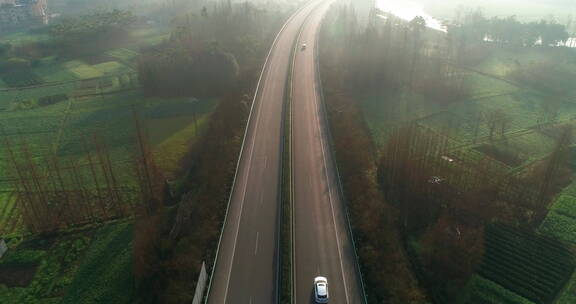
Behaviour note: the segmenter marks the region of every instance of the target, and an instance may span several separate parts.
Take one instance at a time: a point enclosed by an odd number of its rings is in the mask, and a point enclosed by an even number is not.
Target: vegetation
[[[486,251],[479,274],[518,294],[536,303],[550,303],[563,286],[574,270],[574,256],[566,247],[551,239],[535,235],[531,232],[514,229],[506,226],[488,226],[485,243]]]
[[[336,63],[347,63],[349,59],[342,52],[359,52],[361,48],[348,48],[356,43],[341,39],[336,39],[332,34],[336,30],[341,30],[338,37],[346,37],[351,40],[354,32],[345,25],[349,19],[343,17],[346,11],[342,10],[337,18],[336,10],[332,9],[328,14],[322,29],[320,40],[320,70],[323,84],[324,98],[327,108],[330,127],[334,136],[334,148],[348,206],[350,212],[352,228],[360,260],[360,267],[365,280],[367,298],[370,303],[418,303],[426,301],[426,296],[411,272],[411,266],[402,249],[399,228],[396,221],[398,212],[396,208],[385,201],[375,179],[376,171],[376,151],[358,105],[351,97],[350,90],[356,87],[347,84],[346,79],[352,79],[351,74],[365,78],[360,72],[361,68],[367,68],[366,74],[384,71],[364,64],[357,68],[352,68],[358,64],[342,66]],[[378,83],[358,81],[354,84],[367,86]],[[359,39],[359,43],[369,40]],[[359,88],[356,92],[363,90]]]
[[[445,33],[426,29],[423,17],[406,22],[388,14],[370,20],[366,29],[358,30],[350,9],[340,8],[329,12],[322,36],[322,78],[336,144],[337,158],[343,173],[343,181],[348,195],[354,229],[359,246],[367,244],[374,246],[375,255],[383,252],[370,237],[395,232],[402,248],[389,249],[404,255],[420,286],[434,303],[478,303],[550,303],[558,294],[573,271],[572,253],[561,244],[541,236],[535,231],[543,221],[540,231],[549,234],[555,228],[567,237],[574,234],[566,220],[546,214],[555,196],[573,179],[572,132],[574,107],[568,100],[574,96],[574,89],[570,82],[576,70],[574,51],[557,46],[568,38],[566,26],[551,22],[522,23],[514,18],[487,18],[478,11],[464,11]],[[363,186],[377,183],[381,192],[379,203],[369,204],[373,199],[351,185],[363,179],[346,169],[352,161],[357,171],[372,167],[361,162],[362,158],[377,163],[377,169],[367,169]],[[383,274],[376,281],[372,276],[381,265],[372,261],[365,273],[368,291],[373,299],[390,291]],[[400,218],[397,222],[381,220],[391,226],[381,231],[381,226],[364,227],[384,209]],[[507,223],[508,230],[527,238],[496,241],[510,236],[494,235],[493,222]],[[551,251],[558,249],[563,261],[548,267],[549,260],[559,261],[557,254],[542,249],[549,246]],[[354,212],[357,204],[370,216],[359,218]],[[361,264],[367,260],[366,250],[360,249]],[[338,138],[346,138],[346,149],[338,146]],[[359,138],[363,132],[369,132],[372,140]],[[531,294],[519,289],[530,285]],[[509,260],[513,261],[503,265],[493,261]],[[355,201],[355,197],[364,197],[361,203]],[[347,181],[348,176],[354,176],[354,182]],[[374,281],[383,282],[378,288]],[[535,47],[537,39],[543,42]]]
[[[558,197],[553,203],[547,216],[540,226],[540,232],[555,238],[572,243],[576,243],[576,199],[569,193],[572,187],[567,187]]]
[[[0,51],[0,65],[9,67],[0,69],[0,83],[0,110],[2,146],[0,152],[0,198],[0,229],[17,237],[47,231],[54,234],[54,245],[64,240],[63,232],[81,228],[89,239],[60,282],[56,273],[65,269],[51,265],[49,277],[56,278],[54,287],[44,287],[45,281],[36,287],[38,274],[44,274],[44,258],[62,259],[63,252],[41,251],[37,258],[23,247],[11,244],[11,252],[23,255],[22,261],[36,261],[19,266],[27,275],[19,286],[1,286],[0,300],[33,303],[153,302],[178,303],[190,300],[202,261],[212,263],[226,205],[250,98],[265,53],[287,13],[275,7],[267,11],[252,5],[223,4],[208,9],[195,6],[183,16],[174,2],[156,21],[160,23],[119,10],[70,15],[46,29],[44,34],[25,39],[11,35]],[[161,91],[151,77],[161,82],[166,74],[153,65],[176,52],[182,55],[172,57],[178,67],[192,67],[195,79],[179,78],[179,92]],[[0,267],[0,277],[12,277],[13,270]],[[12,77],[12,71],[26,71],[26,77]],[[223,168],[215,174],[213,167]],[[159,5],[151,10],[164,9]],[[202,30],[204,26],[215,31]],[[120,218],[119,224],[110,224]]]
[[[225,6],[215,13],[207,12],[201,16],[201,22],[214,25],[208,28],[218,29],[212,38],[217,41],[226,41],[225,37],[231,32],[238,31],[239,36],[254,39],[257,43],[247,42],[239,45],[258,46],[253,53],[242,55],[241,49],[230,47],[230,52],[238,59],[238,81],[227,81],[227,77],[218,83],[211,83],[200,91],[192,86],[192,90],[180,90],[167,93],[146,80],[141,81],[145,85],[152,85],[148,89],[151,94],[166,95],[177,94],[207,96],[220,96],[220,102],[207,123],[204,133],[185,157],[181,163],[184,168],[189,168],[175,188],[176,197],[180,197],[177,207],[171,208],[153,208],[143,211],[135,226],[134,249],[134,274],[139,287],[139,300],[143,302],[181,303],[191,301],[195,282],[189,279],[197,277],[202,261],[206,261],[210,268],[213,261],[227,202],[241,142],[241,136],[248,113],[250,94],[254,88],[257,75],[268,46],[262,41],[270,41],[284,18],[282,14],[275,19],[270,16],[247,17],[259,13],[246,4],[241,6]],[[174,33],[171,40],[155,51],[165,51],[170,55],[172,45],[186,46],[189,38],[199,34],[190,24],[192,15],[182,21],[178,32]],[[215,21],[230,20],[222,17],[223,13],[243,21],[232,31],[228,22],[224,28]],[[196,58],[184,54],[173,58],[181,61],[172,67],[183,66]],[[268,24],[272,30],[266,32],[250,30],[261,24]],[[153,69],[144,71],[140,69],[143,73],[163,73]],[[165,196],[163,205],[171,205]],[[221,57],[218,50],[213,49],[216,53],[210,54]],[[233,61],[224,61],[225,66]],[[251,37],[254,32],[260,36]],[[220,88],[218,92],[214,91],[216,87]],[[214,171],[215,166],[221,169]]]
[[[499,17],[493,17],[489,19],[484,16],[481,10],[478,10],[465,12],[459,20],[455,20],[455,24],[453,24],[449,27],[448,32],[461,42],[461,46],[464,50],[471,44],[484,41],[489,40],[500,45],[505,45],[531,47],[539,44],[545,46],[555,46],[561,43],[565,43],[570,36],[565,26],[554,21],[550,22],[543,20],[537,22],[523,23],[517,20],[516,16],[511,16],[503,18]]]
[[[94,49],[101,49],[103,45],[104,47],[112,41],[118,41],[127,37],[130,32],[130,28],[136,21],[136,17],[127,11],[114,10],[110,12],[100,12],[79,17],[66,18],[50,26],[49,32],[57,46],[66,54],[84,54],[93,52]]]
[[[134,297],[134,279],[132,273],[132,253],[131,249],[132,235],[132,225],[127,223],[117,223],[104,226],[96,231],[91,244],[84,256],[73,279],[68,287],[67,292],[60,303],[95,303],[100,302],[131,303]]]
[[[519,304],[534,304],[534,303],[489,280],[475,275],[470,280],[466,288],[463,292],[463,296],[457,301],[462,304],[469,303],[506,304],[518,303]]]
[[[80,260],[92,239],[89,231],[81,231],[70,234],[65,233],[61,235],[48,237],[42,236],[21,239],[16,237],[9,241],[9,250],[6,257],[0,263],[0,298],[6,303],[58,303],[74,276]]]

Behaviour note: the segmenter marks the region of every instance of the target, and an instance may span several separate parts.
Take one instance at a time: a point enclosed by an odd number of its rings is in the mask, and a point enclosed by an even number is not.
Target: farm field
[[[503,225],[492,225],[487,227],[485,243],[485,252],[480,269],[468,282],[464,291],[459,298],[458,303],[495,303],[519,303],[533,304],[552,303],[573,273],[574,267],[574,257],[567,247],[552,239],[529,232]]]
[[[576,188],[576,184],[574,181],[573,183],[564,188],[551,205],[547,216],[539,227],[540,232],[563,241],[576,244],[576,198],[575,194]]]
[[[571,304],[576,302],[576,273],[574,273],[570,279],[569,283],[567,285],[555,303],[558,304]]]
[[[12,194],[15,177],[8,150],[3,140],[8,140],[16,154],[22,155],[21,147],[27,146],[33,160],[38,163],[48,155],[55,154],[64,166],[87,166],[86,143],[92,142],[94,135],[105,146],[115,167],[114,172],[122,185],[133,186],[134,182],[135,129],[134,112],[138,113],[145,134],[158,167],[164,171],[166,178],[171,179],[180,171],[180,162],[205,126],[209,116],[217,105],[217,101],[180,98],[158,98],[142,96],[136,68],[140,48],[160,42],[167,37],[167,29],[158,26],[140,28],[133,31],[130,39],[121,45],[113,45],[102,51],[101,55],[87,60],[81,57],[67,58],[56,55],[43,57],[27,69],[21,70],[17,76],[0,72],[0,115],[0,132],[3,144],[0,150],[0,233],[24,233],[22,219],[18,216],[20,212]],[[34,33],[22,32],[0,37],[0,43],[10,41],[15,46],[50,37],[36,37]]]
[[[493,304],[534,304],[534,303],[489,280],[477,275],[476,275],[471,278],[462,294],[464,294],[458,299],[457,303],[462,304],[474,304],[478,303]]]
[[[10,304],[15,303],[88,303],[92,303],[99,299],[114,299],[116,303],[128,303],[132,286],[131,279],[131,225],[121,222],[106,225],[99,228],[70,232],[63,232],[59,235],[41,239],[36,237],[8,239],[9,250],[6,256],[0,262],[0,302]],[[125,284],[119,285],[122,291],[110,289],[107,279],[119,279],[123,276]],[[88,284],[93,287],[88,295],[85,289],[78,288],[76,294],[72,293],[63,298],[74,285]],[[93,266],[96,261],[106,266],[99,268],[101,272],[94,271]],[[85,298],[75,298],[79,292]],[[101,276],[105,270],[108,276]]]
[[[391,96],[366,98],[361,104],[366,122],[377,145],[381,146],[385,144],[393,129],[408,122],[415,122],[449,137],[464,149],[478,150],[514,169],[523,167],[548,155],[553,149],[557,134],[558,126],[569,124],[574,125],[576,121],[576,104],[570,101],[576,94],[575,87],[565,85],[570,95],[558,103],[557,115],[552,122],[542,127],[536,128],[540,121],[545,104],[550,101],[550,95],[516,82],[510,78],[510,74],[518,65],[529,66],[536,63],[549,61],[555,58],[566,58],[563,67],[576,76],[576,59],[571,57],[561,49],[534,49],[519,51],[500,49],[493,50],[492,54],[475,67],[464,69],[466,82],[470,88],[470,95],[464,100],[448,104],[440,104],[426,99],[417,92],[398,92]],[[489,130],[486,124],[479,120],[483,114],[495,110],[501,111],[511,119],[504,137],[496,136],[491,140],[488,138]]]
[[[102,227],[95,232],[93,240],[68,287],[68,291],[60,303],[68,303],[72,304],[81,303],[99,303],[103,302],[116,303],[131,303],[134,295],[134,279],[132,273],[132,225],[127,223],[116,223]]]
[[[536,303],[550,303],[571,275],[574,269],[574,256],[565,246],[555,240],[537,235],[530,232],[516,229],[502,225],[488,226],[485,244],[485,255],[479,273],[482,276]]]
[[[137,90],[109,95],[93,97],[85,99],[74,99],[48,106],[12,112],[0,112],[0,118],[5,125],[4,130],[7,139],[14,143],[19,144],[23,138],[29,147],[33,156],[37,158],[44,157],[47,153],[54,152],[59,156],[62,164],[85,162],[85,144],[96,133],[100,141],[106,145],[120,183],[127,185],[133,184],[133,164],[131,160],[136,150],[133,111],[137,112],[142,122],[157,164],[165,172],[167,178],[173,178],[180,165],[180,160],[187,152],[205,125],[210,114],[217,104],[217,100],[197,100],[193,102],[185,98],[143,98]],[[0,223],[10,223],[0,227],[9,232],[19,231],[19,227],[14,225],[13,213],[17,211],[10,207],[13,203],[8,194],[0,196],[0,206],[5,207],[6,212],[0,212]],[[0,178],[0,190],[11,191],[14,175],[9,161],[2,161],[3,168]],[[9,160],[8,150],[5,148],[0,151],[0,159]]]
[[[576,197],[574,196],[576,193],[576,183],[573,182],[561,192],[553,203],[547,216],[542,223],[539,229],[540,232],[544,234],[562,241],[572,244],[572,248],[575,248],[576,240]],[[576,300],[576,273],[574,273],[555,303],[558,304],[565,304],[574,303]]]

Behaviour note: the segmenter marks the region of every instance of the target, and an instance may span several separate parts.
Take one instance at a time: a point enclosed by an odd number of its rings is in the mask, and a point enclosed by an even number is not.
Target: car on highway
[[[307,46],[306,43],[303,43],[301,47],[301,50],[304,51],[305,50]]]
[[[325,277],[319,276],[314,279],[314,294],[316,303],[328,303],[329,298],[328,287],[327,279]]]

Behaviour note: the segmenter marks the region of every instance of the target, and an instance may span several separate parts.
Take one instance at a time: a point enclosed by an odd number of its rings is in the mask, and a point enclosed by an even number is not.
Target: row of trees
[[[448,33],[467,43],[477,43],[487,41],[491,41],[503,45],[531,47],[536,45],[551,46],[556,46],[567,41],[570,35],[565,25],[552,21],[543,20],[525,23],[518,20],[515,15],[503,18],[499,17],[495,17],[489,18],[483,15],[481,10],[467,11],[461,16],[457,22],[448,26]]]
[[[82,16],[65,18],[49,27],[49,34],[53,37],[59,40],[70,43],[94,40],[99,40],[114,35],[126,34],[130,26],[134,24],[137,19],[131,12],[118,10],[104,11]]]
[[[447,292],[448,297],[454,296],[446,287],[463,285],[481,261],[484,225],[495,220],[528,228],[537,227],[546,215],[551,198],[568,183],[571,139],[572,129],[568,127],[561,128],[554,151],[550,156],[519,175],[511,175],[508,168],[488,157],[478,158],[465,151],[451,152],[448,138],[415,124],[395,130],[381,153],[378,172],[379,182],[387,198],[398,206],[408,236],[420,236],[422,256],[425,263],[428,280],[435,290]]]
[[[484,226],[494,220],[535,228],[545,215],[551,198],[567,181],[569,170],[567,164],[571,129],[561,129],[554,154],[516,175],[510,175],[509,167],[491,158],[455,146],[450,138],[413,123],[389,132],[388,140],[378,155],[358,103],[367,97],[378,96],[392,114],[401,112],[411,104],[401,102],[415,92],[426,102],[445,103],[466,100],[468,92],[463,66],[474,64],[486,56],[472,54],[470,50],[486,41],[487,32],[466,24],[450,27],[448,34],[429,31],[422,17],[406,22],[392,16],[373,19],[364,32],[358,29],[354,15],[348,8],[340,7],[328,14],[321,35],[321,56],[324,91],[335,141],[337,156],[351,213],[354,231],[357,236],[361,262],[366,277],[369,296],[375,303],[392,302],[390,295],[404,304],[414,300],[396,289],[400,284],[414,296],[422,295],[406,267],[410,267],[436,303],[449,303],[475,270],[483,256]],[[447,128],[467,127],[473,135],[472,142],[505,140],[513,121],[510,115],[499,110],[476,111],[469,121],[455,119],[461,125]],[[543,126],[554,121],[557,109],[543,107],[539,124]],[[553,37],[550,24],[546,22],[546,35]],[[387,273],[394,273],[396,282],[390,282]],[[396,267],[380,262],[393,260]],[[471,14],[470,20],[484,17]],[[386,215],[398,216],[398,222]],[[544,43],[555,38],[543,38]],[[406,113],[419,109],[406,109]]]
[[[139,126],[137,124],[137,142],[133,158],[133,172],[129,175],[137,186],[127,186],[126,181],[121,181],[118,172],[118,164],[112,162],[109,151],[105,143],[96,135],[84,138],[83,144],[85,155],[80,159],[64,161],[58,154],[48,153],[39,158],[33,155],[28,143],[21,137],[16,143],[8,135],[1,133],[2,137],[3,151],[11,163],[10,174],[16,194],[17,208],[27,230],[33,233],[46,233],[68,228],[132,216],[136,208],[149,205],[161,195],[164,181],[159,171],[155,166],[153,160]]]
[[[446,47],[441,36],[436,35],[427,30],[425,20],[421,17],[417,17],[410,22],[406,22],[392,15],[386,15],[386,19],[372,18],[366,30],[361,30],[356,26],[357,22],[353,10],[347,7],[341,7],[326,18],[325,37],[326,43],[335,49],[327,56],[333,56],[335,61],[340,62],[339,67],[342,77],[341,81],[343,86],[348,92],[361,96],[379,95],[383,94],[392,95],[397,92],[415,91],[420,93],[430,100],[442,103],[448,103],[460,100],[467,95],[467,90],[462,73],[449,64],[457,57],[455,49]]]
[[[236,160],[241,144],[241,136],[248,111],[242,102],[245,91],[250,90],[251,86],[234,88],[233,92],[222,98],[219,105],[213,114],[205,132],[182,161],[182,167],[189,169],[175,190],[175,195],[179,201],[176,208],[161,207],[150,211],[144,209],[134,226],[134,271],[139,290],[139,303],[190,303],[194,294],[196,279],[203,261],[209,263],[213,261],[235,168]],[[256,77],[249,77],[252,84]],[[163,206],[167,204],[157,204]]]
[[[377,150],[365,122],[358,100],[367,96],[396,93],[415,86],[422,70],[413,62],[424,61],[423,40],[418,34],[423,32],[421,20],[409,25],[400,23],[399,19],[390,19],[386,27],[372,23],[365,32],[359,29],[353,10],[347,7],[334,6],[327,14],[320,35],[320,66],[325,100],[327,107],[330,127],[334,136],[334,147],[349,210],[352,227],[360,260],[360,264],[365,280],[368,303],[426,303],[428,299],[411,271],[411,266],[403,251],[397,219],[398,211],[394,206],[385,202],[375,177],[377,170]]]
[[[233,5],[228,2],[210,9],[204,7],[196,14],[192,13],[177,17],[175,21],[176,26],[169,39],[161,44],[144,51],[140,58],[138,67],[141,83],[146,94],[164,96],[223,96],[233,87],[243,69],[256,66],[258,57],[263,54],[263,46],[269,44],[270,28],[274,28],[284,19],[282,13],[264,11],[247,2],[243,4]]]
[[[220,101],[212,115],[204,132],[181,161],[182,172],[174,191],[179,204],[174,208],[161,208],[141,214],[136,223],[134,233],[134,273],[139,287],[139,303],[188,303],[192,301],[197,277],[203,260],[209,263],[213,261],[239,151],[242,143],[241,137],[248,112],[250,96],[254,88],[263,59],[273,37],[286,15],[278,11],[265,11],[247,3],[236,5],[225,2],[213,9],[206,8],[177,18],[176,27],[169,40],[152,49],[146,50],[140,59],[139,69],[141,81],[147,94],[156,95],[199,95],[219,97]]]

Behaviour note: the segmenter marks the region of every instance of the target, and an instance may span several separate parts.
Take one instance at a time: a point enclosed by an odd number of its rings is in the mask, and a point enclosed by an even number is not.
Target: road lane
[[[218,251],[216,263],[211,283],[207,302],[211,304],[235,303],[268,304],[277,302],[277,295],[279,239],[279,212],[280,194],[283,103],[291,50],[300,28],[307,16],[319,2],[314,0],[295,13],[286,23],[273,44],[261,76],[249,119],[227,213],[226,220]]]
[[[310,15],[303,28],[298,43],[307,45],[305,50],[299,49],[294,60],[292,87],[292,168],[294,213],[293,217],[294,233],[294,284],[295,304],[313,303],[313,280],[315,276],[324,276],[328,279],[331,304],[343,303],[352,304],[363,303],[363,292],[359,275],[357,270],[354,250],[348,229],[344,203],[339,191],[336,171],[328,142],[327,123],[323,114],[316,76],[316,39],[321,22],[332,1],[327,1],[322,4]]]

